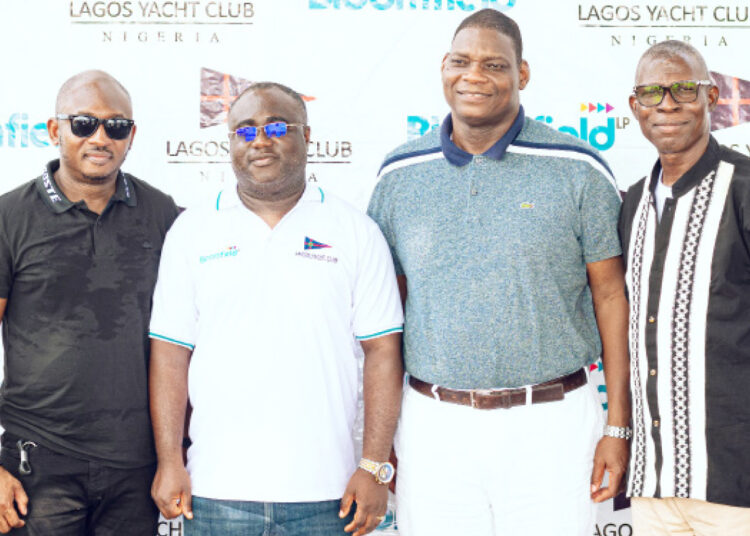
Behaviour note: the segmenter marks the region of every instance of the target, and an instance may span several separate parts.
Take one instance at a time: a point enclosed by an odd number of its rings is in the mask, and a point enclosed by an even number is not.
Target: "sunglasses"
[[[641,85],[633,88],[633,94],[640,105],[647,107],[658,106],[663,100],[668,91],[676,103],[689,103],[694,102],[697,98],[700,86],[705,85],[713,85],[713,82],[709,80],[686,80],[684,81],[677,81],[670,85],[666,86],[655,84]]]
[[[68,115],[70,114],[57,114],[55,117],[59,120],[70,120],[71,131],[75,136],[85,138],[92,136],[97,130],[100,124],[103,126],[106,133],[109,138],[115,140],[122,140],[127,138],[130,134],[134,125],[134,120],[122,118],[113,118],[101,119],[90,115],[80,114]]]
[[[274,122],[261,126],[263,127],[249,126],[243,126],[229,133],[230,138],[234,135],[241,138],[244,137],[244,141],[249,142],[254,141],[258,135],[258,129],[262,128],[265,134],[269,139],[271,138],[282,137],[286,135],[289,127],[305,127],[305,124],[291,124],[284,122]]]

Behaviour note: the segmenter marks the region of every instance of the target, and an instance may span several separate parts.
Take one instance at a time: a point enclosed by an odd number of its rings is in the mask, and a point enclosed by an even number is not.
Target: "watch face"
[[[381,464],[377,472],[376,477],[379,482],[385,484],[390,483],[394,476],[395,471],[393,466],[390,462],[386,462]]]

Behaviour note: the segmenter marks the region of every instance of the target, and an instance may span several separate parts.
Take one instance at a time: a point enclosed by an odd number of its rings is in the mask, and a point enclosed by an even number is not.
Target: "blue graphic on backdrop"
[[[48,131],[47,133],[46,122],[41,122],[34,124],[29,124],[28,114],[24,113],[12,113],[6,123],[0,125],[0,148],[17,148],[40,147],[46,147],[50,145]]]
[[[487,8],[491,8],[503,11],[510,9],[516,4],[518,0],[309,0],[309,9],[336,9],[359,10],[369,6],[377,10],[430,10],[435,11],[446,10],[450,11],[454,10],[471,11]]]

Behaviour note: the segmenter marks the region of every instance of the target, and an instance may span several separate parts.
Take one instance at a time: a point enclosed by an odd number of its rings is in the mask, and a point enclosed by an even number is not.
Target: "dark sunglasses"
[[[105,132],[110,139],[117,140],[125,139],[129,136],[134,125],[134,120],[122,118],[112,118],[102,119],[90,115],[80,114],[57,114],[55,117],[59,120],[70,120],[71,131],[75,136],[85,138],[92,136],[97,130],[100,124],[104,127]]]
[[[243,126],[229,133],[230,138],[234,135],[240,137],[244,137],[244,141],[248,142],[253,141],[258,137],[258,129],[262,128],[268,138],[281,137],[286,136],[289,127],[304,127],[307,125],[301,124],[289,124],[285,122],[275,122],[261,126],[263,127],[247,126]]]
[[[668,86],[663,86],[656,84],[641,85],[634,87],[633,94],[640,105],[647,107],[657,106],[662,102],[667,92],[671,94],[673,100],[678,103],[689,103],[694,102],[697,98],[699,89],[701,85],[714,85],[710,80],[687,80],[683,81],[678,81]]]

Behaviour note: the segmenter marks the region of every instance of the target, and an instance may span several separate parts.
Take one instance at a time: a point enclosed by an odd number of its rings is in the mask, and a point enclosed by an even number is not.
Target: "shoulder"
[[[37,191],[36,180],[35,178],[1,195],[0,196],[0,215],[8,216],[12,215],[14,219],[19,216],[29,216],[29,209],[31,204],[41,203],[42,201]]]
[[[721,146],[720,155],[721,160],[731,163],[734,167],[735,171],[735,179],[743,181],[750,181],[750,158],[739,152],[725,146]]]
[[[588,166],[598,171],[614,184],[614,177],[608,164],[598,151],[585,142],[571,135],[559,131],[539,121],[527,118],[523,128],[515,140],[509,146],[508,151],[512,153],[555,159],[576,166]]]
[[[623,198],[621,213],[622,219],[625,221],[630,221],[634,216],[638,205],[639,205],[643,192],[644,186],[649,177],[645,176],[629,187]]]
[[[434,129],[422,137],[412,140],[401,145],[386,155],[377,175],[381,177],[392,171],[406,167],[420,164],[430,160],[443,158],[440,140],[440,133],[439,129]]]
[[[124,178],[131,183],[135,191],[139,201],[142,200],[152,203],[176,209],[176,205],[172,197],[150,184],[146,181],[138,178],[128,173],[124,173]]]
[[[351,222],[351,224],[363,228],[368,228],[375,224],[370,217],[346,200],[331,192],[318,187],[321,197],[321,208],[337,221],[344,221]]]

